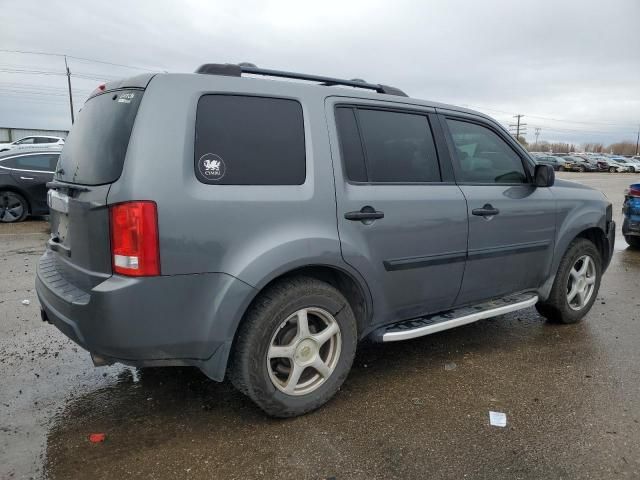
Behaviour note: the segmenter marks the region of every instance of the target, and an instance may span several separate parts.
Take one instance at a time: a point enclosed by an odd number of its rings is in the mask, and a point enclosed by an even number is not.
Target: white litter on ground
[[[506,414],[502,412],[498,412],[490,411],[489,412],[490,425],[498,427],[506,427],[507,421]]]
[[[26,299],[22,300],[22,305],[30,305],[30,300]]]

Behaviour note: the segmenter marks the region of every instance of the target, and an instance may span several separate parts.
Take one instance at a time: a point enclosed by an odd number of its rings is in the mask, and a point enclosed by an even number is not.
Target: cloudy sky
[[[149,70],[191,72],[200,64],[249,61],[262,67],[352,78],[398,86],[414,97],[462,105],[481,110],[507,125],[516,113],[524,114],[528,140],[533,141],[535,128],[540,128],[540,140],[608,143],[621,140],[635,140],[640,123],[640,0],[541,0],[522,2],[511,0],[336,1],[308,2],[298,0],[282,2],[193,0],[169,2],[147,0],[96,2],[81,0],[0,0],[3,22],[0,37],[0,126],[32,128],[68,129],[70,125],[63,57],[12,53],[7,50],[60,53],[80,58],[69,58],[76,110],[100,82]],[[135,68],[98,63],[84,59],[127,65]]]

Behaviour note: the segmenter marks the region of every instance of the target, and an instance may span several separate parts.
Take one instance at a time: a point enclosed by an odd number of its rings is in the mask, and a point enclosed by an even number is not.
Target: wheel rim
[[[589,302],[595,289],[596,275],[597,277],[594,260],[589,256],[585,255],[578,258],[570,271],[567,286],[567,294],[566,296],[569,307],[573,310],[582,310]]]
[[[7,223],[14,222],[20,219],[23,215],[25,206],[23,204],[21,199],[15,194],[11,192],[2,192],[0,195],[0,222]]]
[[[298,310],[281,323],[270,340],[266,361],[269,376],[274,386],[283,393],[294,396],[306,395],[318,389],[331,375],[335,369],[340,357],[342,342],[340,328],[334,316],[322,308],[314,307],[309,307]]]

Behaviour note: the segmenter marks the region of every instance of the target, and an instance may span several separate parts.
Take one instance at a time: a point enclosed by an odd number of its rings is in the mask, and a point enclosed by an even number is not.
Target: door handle
[[[477,208],[472,210],[472,215],[487,217],[497,215],[500,213],[499,209],[495,208],[490,204],[486,203],[482,208]]]
[[[20,179],[23,180],[34,180],[34,178],[32,177],[28,177],[20,176]]]
[[[348,220],[355,221],[361,221],[374,220],[384,218],[384,213],[380,211],[376,211],[373,207],[365,206],[360,211],[356,211],[348,212],[344,214],[344,218]]]

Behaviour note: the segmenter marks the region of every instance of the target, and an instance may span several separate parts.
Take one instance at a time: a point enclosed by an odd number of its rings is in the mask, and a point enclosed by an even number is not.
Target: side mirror
[[[555,172],[552,166],[543,164],[538,164],[540,165],[536,165],[534,172],[534,182],[537,187],[550,187],[554,185],[555,179]]]

